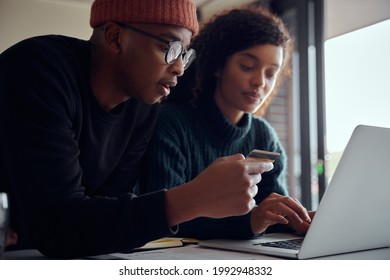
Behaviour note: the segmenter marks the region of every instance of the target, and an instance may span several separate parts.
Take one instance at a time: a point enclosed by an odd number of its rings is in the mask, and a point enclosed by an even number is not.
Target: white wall
[[[233,8],[238,7],[241,5],[246,5],[255,1],[256,0],[207,0],[209,1],[201,0],[192,0],[200,10],[202,15],[201,21],[203,22],[207,21],[216,13]]]
[[[93,31],[89,25],[90,3],[77,2],[70,0],[64,1],[50,0],[0,0],[0,53],[10,46],[19,41],[26,38],[37,35],[52,34],[59,34],[77,37],[83,39],[88,39]]]
[[[385,20],[390,19],[390,0],[324,0],[325,18],[325,38],[327,39],[341,35]]]
[[[84,39],[88,39],[91,33],[91,29],[89,26],[89,20],[90,6],[93,0],[0,0],[0,52],[15,43],[25,38],[37,35],[50,34],[62,34],[76,37]],[[380,21],[390,18],[390,0],[325,0],[325,37],[328,39]],[[193,0],[196,4],[200,6],[206,19],[219,10],[229,8],[235,5],[242,4],[246,4],[254,0],[215,0],[208,2],[204,0]]]

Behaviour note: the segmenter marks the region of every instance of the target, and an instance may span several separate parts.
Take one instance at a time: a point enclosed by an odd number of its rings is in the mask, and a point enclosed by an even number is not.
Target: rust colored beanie
[[[92,5],[91,9],[90,22],[91,27],[94,28],[109,21],[113,21],[125,23],[146,23],[169,24],[184,27],[190,30],[194,37],[198,32],[198,23],[196,13],[196,7],[191,0],[95,0]]]

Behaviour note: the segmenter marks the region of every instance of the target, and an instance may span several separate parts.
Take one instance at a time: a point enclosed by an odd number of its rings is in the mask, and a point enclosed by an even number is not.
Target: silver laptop
[[[321,201],[311,225],[299,248],[283,248],[284,239],[295,239],[299,236],[283,234],[266,234],[259,238],[247,240],[206,240],[199,242],[200,246],[225,249],[271,255],[288,258],[305,259],[386,247],[390,247],[390,128],[385,128],[361,125],[355,128],[327,189]],[[301,243],[298,240],[292,243]]]

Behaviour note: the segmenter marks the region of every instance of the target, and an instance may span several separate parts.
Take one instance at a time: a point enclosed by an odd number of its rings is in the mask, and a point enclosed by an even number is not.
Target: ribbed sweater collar
[[[250,129],[252,121],[252,115],[247,113],[244,114],[242,118],[237,125],[232,124],[223,114],[218,107],[215,101],[215,99],[205,94],[207,96],[200,97],[197,102],[197,110],[200,115],[200,117],[203,121],[204,126],[209,128],[216,137],[218,141],[226,142],[227,141],[232,142],[239,141],[246,137]]]

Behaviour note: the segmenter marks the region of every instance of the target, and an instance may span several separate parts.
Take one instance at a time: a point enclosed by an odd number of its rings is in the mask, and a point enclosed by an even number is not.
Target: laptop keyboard
[[[295,239],[279,241],[272,242],[258,243],[252,245],[257,245],[269,247],[282,248],[288,249],[299,250],[302,244],[303,240],[302,238],[298,239]]]

